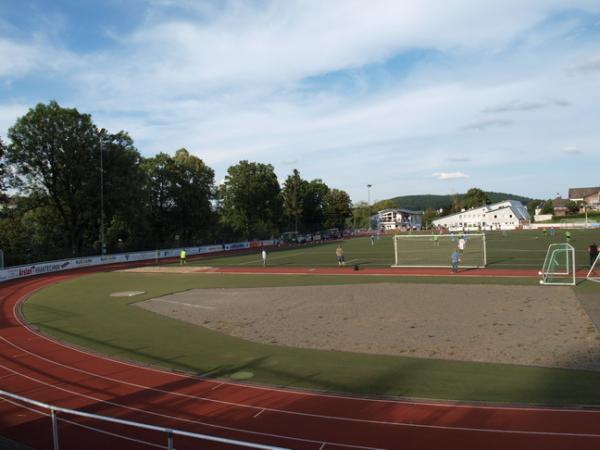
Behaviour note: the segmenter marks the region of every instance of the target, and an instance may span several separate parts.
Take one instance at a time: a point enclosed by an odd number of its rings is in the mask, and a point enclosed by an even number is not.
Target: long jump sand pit
[[[440,285],[379,283],[375,284],[256,288],[244,289],[197,289],[137,303],[139,307],[237,337],[261,343],[319,349],[432,358],[600,370],[600,336],[577,300],[571,287],[555,287],[480,285]]]

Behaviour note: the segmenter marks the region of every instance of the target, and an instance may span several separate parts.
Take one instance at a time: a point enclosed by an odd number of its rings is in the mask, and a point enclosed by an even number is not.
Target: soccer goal
[[[451,267],[451,254],[459,248],[460,241],[464,239],[464,247],[462,251],[459,266],[463,268],[481,268],[487,265],[486,235],[481,233],[471,234],[453,233],[453,234],[435,234],[430,235],[416,234],[399,234],[394,236],[394,244],[395,262],[391,267],[432,267],[447,268]]]
[[[595,260],[586,277],[587,280],[595,282],[600,283],[600,255],[598,255]]]
[[[575,251],[574,247],[567,243],[556,243],[549,245],[544,262],[543,267],[539,274],[542,278],[540,280],[540,284],[547,285],[576,285],[575,266]]]

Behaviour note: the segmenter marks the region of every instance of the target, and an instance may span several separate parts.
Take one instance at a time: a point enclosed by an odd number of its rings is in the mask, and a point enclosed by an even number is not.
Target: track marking
[[[75,392],[68,389],[39,380],[17,372],[13,371],[16,374],[23,377],[40,384],[101,403],[123,408],[132,411],[139,412],[150,415],[193,424],[232,431],[296,441],[318,444],[344,447],[368,450],[385,450],[380,448],[363,446],[350,444],[345,444],[279,435],[213,424],[194,420],[171,416],[141,409],[104,400],[88,395]],[[512,434],[534,436],[580,437],[581,438],[600,438],[600,434],[594,433],[548,432],[544,431],[516,430],[494,429],[470,427],[457,427],[438,425],[407,423],[403,422],[401,423],[392,423],[395,425],[409,428],[426,429],[447,430],[488,433],[495,434]],[[13,370],[1,365],[0,365],[7,370]]]
[[[253,418],[256,418],[266,410],[262,409],[254,415]]]
[[[211,388],[211,390],[215,390],[224,384],[225,383],[220,383],[215,386]]]
[[[512,430],[489,428],[465,427],[401,422],[343,417],[308,413],[248,405],[208,398],[148,387],[129,382],[115,380],[105,376],[99,375],[75,368],[70,369],[89,374],[110,381],[114,381],[123,385],[128,385],[178,397],[191,398],[241,408],[259,410],[259,414],[264,411],[339,421],[417,428],[466,431],[511,434],[561,436],[582,437],[600,438],[600,433],[581,433],[523,430]],[[202,422],[167,415],[120,404],[115,402],[100,399],[92,396],[67,389],[18,372],[0,363],[0,368],[48,387],[106,404],[161,417],[166,417],[171,419],[220,427],[222,425],[213,425]],[[230,429],[252,433],[259,433],[254,431],[224,427]],[[287,437],[291,439],[306,441],[301,438]],[[352,446],[356,448],[370,448],[372,447]],[[47,359],[37,355],[33,355],[43,359]],[[57,362],[58,366],[65,366]],[[329,444],[338,445],[330,441]]]
[[[327,443],[328,445],[352,448],[366,450],[384,450],[379,448],[373,447],[324,441],[269,433],[215,424],[173,416],[130,406],[99,398],[67,389],[18,372],[4,366],[0,365],[2,367],[15,373],[15,374],[52,389],[56,389],[66,393],[72,394],[76,397],[86,398],[95,402],[100,403],[127,410],[148,415],[181,422],[241,433],[245,433],[257,436],[267,437],[316,444]]]
[[[85,425],[57,416],[57,420],[61,422],[67,423],[71,425],[76,426],[92,431],[123,439],[128,441],[150,446],[160,448],[166,449],[168,447],[163,445],[153,443],[146,441],[133,438],[116,433],[111,432],[94,427],[89,426]],[[35,409],[18,402],[8,399],[1,399],[15,406],[46,417],[50,417],[50,415],[44,411]]]

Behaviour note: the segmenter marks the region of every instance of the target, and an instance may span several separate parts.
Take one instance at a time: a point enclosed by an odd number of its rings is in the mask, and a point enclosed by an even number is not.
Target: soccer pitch
[[[389,235],[376,240],[372,246],[369,237],[353,238],[338,242],[305,245],[270,250],[268,258],[268,266],[293,267],[330,267],[337,266],[335,252],[337,245],[341,243],[345,253],[346,265],[351,266],[357,264],[362,267],[389,267],[394,264],[394,250],[393,237]],[[541,269],[549,244],[566,242],[565,231],[557,231],[553,237],[538,230],[534,231],[490,232],[486,234],[487,250],[487,266],[491,268],[506,269]],[[260,249],[239,255],[206,257],[189,261],[189,265],[210,266],[262,266]],[[570,244],[576,248],[576,263],[578,268],[588,267],[589,260],[587,249],[592,242],[600,243],[600,229],[592,230],[571,230]],[[419,259],[426,266],[428,262],[437,260],[440,250],[431,240],[431,251],[424,250]],[[450,267],[450,256],[456,244],[448,241],[439,244],[447,246],[447,263]]]

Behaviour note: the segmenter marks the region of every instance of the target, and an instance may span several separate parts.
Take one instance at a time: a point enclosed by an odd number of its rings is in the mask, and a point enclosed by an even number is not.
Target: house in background
[[[586,206],[588,211],[600,211],[600,186],[595,187],[577,188],[569,188],[569,200],[574,201],[578,203]]]
[[[568,211],[567,204],[568,200],[570,199],[564,199],[560,196],[552,200],[553,209],[554,209],[553,215],[563,217],[561,216],[566,216]]]
[[[435,227],[443,227],[451,231],[464,230],[468,231],[483,230],[513,230],[530,223],[530,217],[526,207],[519,201],[512,200],[505,200],[505,201],[466,210],[437,219],[432,222]]]
[[[591,193],[583,197],[583,202],[588,208],[588,210],[596,211],[600,211],[600,189],[599,191]]]
[[[383,231],[396,230],[420,230],[421,226],[422,212],[398,208],[391,209],[385,209],[378,212],[375,218],[376,220],[376,229]]]
[[[577,202],[584,202],[586,197],[590,195],[597,194],[600,192],[600,186],[598,187],[576,188],[570,188],[568,195],[569,200]]]

